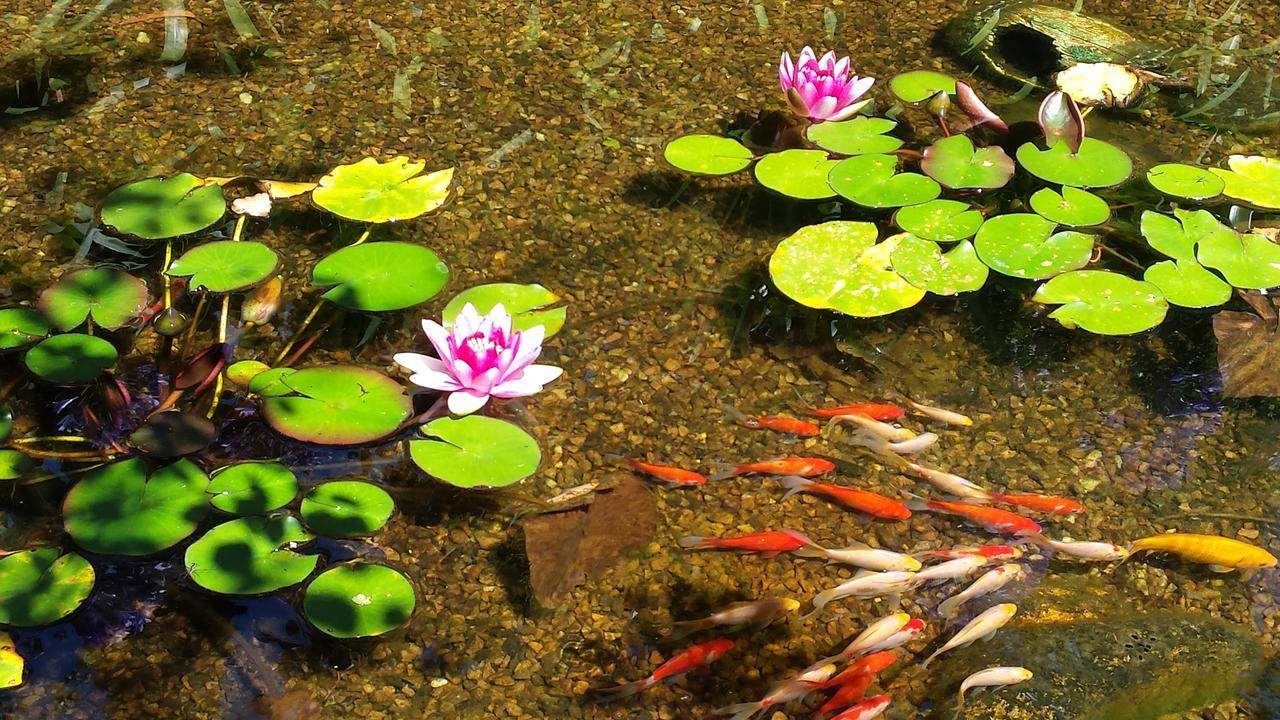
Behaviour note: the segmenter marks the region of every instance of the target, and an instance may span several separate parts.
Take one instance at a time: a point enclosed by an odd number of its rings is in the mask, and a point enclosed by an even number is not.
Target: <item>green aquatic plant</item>
[[[361,638],[385,634],[405,624],[412,615],[416,604],[413,586],[404,575],[387,566],[366,562],[356,562],[330,568],[313,580],[305,590],[302,603],[303,615],[320,631],[337,638]]]
[[[394,509],[394,503],[390,495],[380,487],[366,482],[349,480],[327,482],[315,487],[304,496],[300,510],[304,523],[315,532],[334,537],[355,537],[371,535],[383,527],[389,519]]]
[[[67,331],[86,323],[91,323],[106,329],[118,328],[137,315],[146,304],[147,288],[141,280],[123,271],[107,268],[73,270],[43,292],[39,302],[42,313],[52,326],[60,330]]]
[[[409,396],[398,382],[375,371],[359,367],[325,366],[294,371],[282,375],[279,380],[286,390],[263,398],[261,408],[264,420],[281,434],[302,441],[336,445],[356,445],[378,440],[394,432],[410,417],[412,409]]]
[[[512,330],[523,331],[538,325],[544,327],[544,338],[548,338],[560,331],[566,321],[567,309],[561,302],[561,298],[539,284],[493,283],[473,287],[459,293],[448,302],[441,313],[444,325],[452,325],[467,303],[473,305],[479,315],[487,315],[500,303],[512,317]]]
[[[206,491],[208,477],[193,461],[183,459],[153,470],[141,458],[129,458],[103,466],[75,484],[67,494],[63,508],[63,519],[67,532],[79,546],[91,552],[102,554],[136,556],[152,555],[173,546],[192,535],[208,510]]]
[[[77,333],[69,333],[49,337],[28,350],[25,356],[26,367],[34,374],[45,381],[57,384],[71,385],[87,383],[99,377],[116,363],[119,355],[112,343],[100,337]]]
[[[210,504],[220,511],[234,515],[262,515],[278,509],[292,501],[298,494],[298,483],[296,475],[286,466],[271,462],[241,462],[220,468],[211,473],[207,490]]]
[[[63,554],[56,548],[45,547],[19,551],[0,558],[0,624],[21,627],[45,625],[65,617],[81,605],[91,593],[96,579],[93,567],[85,558],[76,553]]]
[[[296,547],[314,540],[314,536],[305,530],[297,518],[289,515],[277,515],[269,517],[243,517],[213,527],[185,550],[184,561],[188,574],[199,586],[216,593],[230,595],[259,595],[277,591],[302,582],[313,572],[319,560],[317,555],[303,555],[293,551]]]
[[[423,438],[409,441],[410,457],[424,472],[449,484],[466,488],[507,486],[524,479],[536,471],[541,461],[541,452],[535,439],[517,425],[490,417],[470,415],[458,418],[439,418],[420,427]]]
[[[415,306],[435,296],[445,286],[449,275],[447,267],[434,252],[418,245],[404,242],[376,242],[345,247],[327,256],[313,267],[312,282],[316,287],[329,287],[322,297],[348,309],[375,312],[393,311]]]

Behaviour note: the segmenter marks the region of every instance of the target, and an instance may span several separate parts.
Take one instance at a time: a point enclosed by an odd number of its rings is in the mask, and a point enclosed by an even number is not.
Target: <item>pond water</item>
[[[653,487],[657,529],[615,565],[543,608],[531,592],[523,526],[540,501],[589,482],[609,487],[632,482],[625,456],[696,469],[785,455],[835,455],[839,481],[899,497],[930,491],[871,455],[825,437],[799,438],[737,426],[725,406],[753,415],[794,415],[796,408],[917,397],[972,417],[972,428],[953,428],[911,416],[904,425],[941,436],[922,461],[989,486],[1079,499],[1089,510],[1070,517],[1039,515],[1049,536],[1123,543],[1171,530],[1226,536],[1276,551],[1280,412],[1271,400],[1225,398],[1210,312],[1175,309],[1155,331],[1114,338],[1064,329],[1029,299],[1036,283],[1005,278],[970,296],[928,298],[914,308],[871,321],[810,312],[776,294],[764,268],[776,245],[820,212],[758,189],[745,174],[690,182],[662,161],[663,145],[683,133],[742,128],[761,111],[786,109],[777,91],[777,56],[810,45],[848,54],[886,102],[888,77],[923,67],[969,79],[982,96],[1007,98],[1019,89],[956,59],[937,36],[945,22],[973,8],[960,0],[687,3],[559,2],[376,3],[365,0],[242,3],[262,37],[239,37],[222,2],[195,1],[184,66],[159,60],[165,27],[160,3],[118,2],[93,27],[81,51],[60,53],[47,68],[58,83],[42,107],[26,61],[0,67],[12,107],[40,106],[0,118],[0,213],[10,241],[0,258],[0,306],[30,305],[78,256],[71,218],[125,183],[175,173],[314,181],[339,164],[402,155],[455,171],[450,202],[428,215],[376,227],[373,239],[428,245],[451,268],[447,291],[418,309],[379,314],[326,312],[301,365],[353,364],[405,379],[392,354],[427,351],[419,326],[461,289],[490,282],[540,283],[565,300],[569,320],[541,354],[565,374],[536,395],[498,404],[495,413],[524,427],[543,449],[540,469],[521,483],[496,492],[457,489],[426,477],[395,440],[347,448],[294,443],[265,428],[247,400],[226,400],[221,438],[195,458],[207,471],[230,459],[278,459],[310,484],[355,476],[390,487],[398,512],[369,540],[320,540],[324,564],[365,556],[405,573],[417,593],[416,611],[404,627],[376,640],[333,641],[306,623],[298,591],[241,599],[208,594],[189,580],[177,551],[130,560],[91,554],[99,589],[72,617],[47,627],[9,631],[28,666],[23,686],[0,692],[0,716],[18,718],[488,718],[689,718],[761,697],[895,608],[892,597],[842,602],[818,617],[733,633],[734,651],[705,671],[613,705],[589,703],[590,690],[644,677],[684,645],[655,642],[651,630],[747,599],[812,596],[853,576],[853,569],[808,559],[681,551],[677,539],[792,528],[831,548],[857,540],[906,552],[994,542],[997,537],[946,515],[918,511],[908,522],[876,521],[807,493],[785,499],[776,481],[755,474],[676,491]],[[1275,568],[1220,574],[1173,556],[1147,554],[1118,566],[1027,551],[1027,578],[986,599],[1020,604],[1018,618],[995,640],[923,668],[919,663],[959,628],[934,612],[955,584],[905,594],[900,607],[928,624],[875,687],[895,698],[885,718],[949,718],[960,678],[989,665],[1025,666],[1037,675],[1029,684],[977,695],[967,717],[1055,718],[1152,717],[1156,707],[1187,718],[1280,718],[1272,697],[1280,579]],[[287,304],[266,329],[238,334],[235,358],[270,361],[315,304],[309,268],[359,235],[363,225],[284,201],[268,222],[249,222],[247,233],[279,253]],[[1075,4],[1172,50],[1231,41],[1257,48],[1275,40],[1274,5],[1256,0],[1085,0]],[[1092,113],[1089,133],[1126,148],[1142,166],[1171,160],[1218,166],[1230,154],[1280,155],[1280,135],[1193,125],[1159,103],[1139,113]],[[1,539],[7,554],[40,543],[71,549],[59,512],[80,463],[44,460],[48,481],[4,489]],[[75,431],[57,420],[78,393],[30,382],[17,355],[3,354],[0,373],[21,436]],[[48,3],[14,0],[0,10],[0,58],[21,49]],[[117,373],[138,387],[152,387],[157,336],[141,331]],[[157,299],[161,256],[124,258]],[[1033,119],[1040,94],[997,108],[1012,120]],[[215,313],[198,326],[203,348],[217,336]],[[109,249],[95,248],[89,262],[120,262]],[[1047,641],[1054,631],[1076,636],[1080,646]],[[622,542],[605,528],[596,543]]]

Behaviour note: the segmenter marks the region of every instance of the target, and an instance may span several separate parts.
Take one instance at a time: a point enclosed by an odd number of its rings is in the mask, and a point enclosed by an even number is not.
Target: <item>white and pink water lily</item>
[[[430,320],[423,320],[423,330],[434,347],[438,358],[414,353],[397,353],[394,361],[412,372],[410,382],[426,388],[449,393],[447,401],[450,412],[456,415],[470,414],[484,406],[491,397],[512,398],[533,395],[562,374],[562,368],[534,363],[541,351],[546,328],[540,325],[523,330],[513,330],[512,317],[500,303],[486,315],[480,315],[474,306],[468,302],[449,327]]]
[[[779,69],[779,78],[782,91],[786,96],[791,110],[796,114],[814,121],[836,121],[848,119],[869,102],[870,98],[862,99],[874,84],[874,78],[850,75],[850,58],[846,56],[837,60],[834,52],[827,52],[819,59],[811,48],[805,46],[794,63],[789,53],[782,53]]]

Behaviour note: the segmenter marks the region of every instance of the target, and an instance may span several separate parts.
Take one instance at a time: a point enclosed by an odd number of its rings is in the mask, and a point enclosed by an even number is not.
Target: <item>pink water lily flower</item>
[[[816,121],[837,121],[849,118],[869,102],[870,98],[860,100],[874,84],[874,78],[849,75],[850,57],[837,58],[831,50],[818,59],[812,49],[805,46],[794,63],[788,52],[782,54],[779,70],[780,85],[787,98],[790,108],[795,114]]]
[[[554,366],[533,364],[541,351],[546,328],[540,325],[521,331],[512,330],[512,317],[500,303],[485,316],[481,316],[473,305],[467,303],[449,328],[430,320],[422,321],[424,332],[436,350],[438,358],[412,353],[399,353],[394,356],[395,362],[411,371],[410,381],[420,386],[449,393],[447,402],[450,412],[457,415],[470,414],[484,406],[490,397],[511,398],[533,395],[562,374],[562,369]]]

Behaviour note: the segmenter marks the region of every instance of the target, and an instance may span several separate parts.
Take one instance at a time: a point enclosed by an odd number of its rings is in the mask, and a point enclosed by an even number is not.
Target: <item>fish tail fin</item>
[[[707,478],[710,481],[718,481],[738,476],[745,472],[743,466],[725,463],[713,463],[713,467],[717,470]]]
[[[704,629],[710,626],[705,619],[701,620],[697,620],[676,622],[671,624],[669,632],[664,635],[663,639],[667,641],[675,641],[680,640]]]
[[[938,656],[941,650],[936,651],[925,659],[919,666],[920,670],[926,669],[931,662]]]
[[[812,617],[816,616],[822,612],[826,605],[834,598],[835,594],[834,590],[826,590],[817,594],[812,600],[813,610],[801,618],[807,620]]]
[[[677,541],[679,547],[687,549],[702,549],[708,547],[706,538],[699,536],[682,536]]]
[[[633,696],[650,687],[652,683],[647,678],[616,686],[597,690],[592,693],[592,700],[596,703],[609,703],[619,701]]]
[[[938,612],[944,618],[949,619],[953,617],[962,601],[962,599],[959,595],[955,595],[944,600],[938,605]]]
[[[729,715],[733,716],[728,720],[747,720],[756,716],[764,707],[758,702],[729,705],[712,711],[714,715]]]
[[[926,498],[906,490],[901,490],[902,494],[908,498],[903,501],[903,505],[913,512],[926,512],[932,510],[927,503]]]
[[[796,550],[792,551],[791,555],[808,558],[825,558],[827,557],[825,549],[820,547],[803,547]],[[829,558],[827,562],[833,562]]]
[[[735,422],[741,423],[742,421],[746,420],[747,416],[735,407],[724,402],[721,406],[729,418]]]
[[[776,478],[783,485],[789,489],[783,496],[781,500],[785,500],[795,494],[803,492],[814,482],[802,477],[793,475]]]

